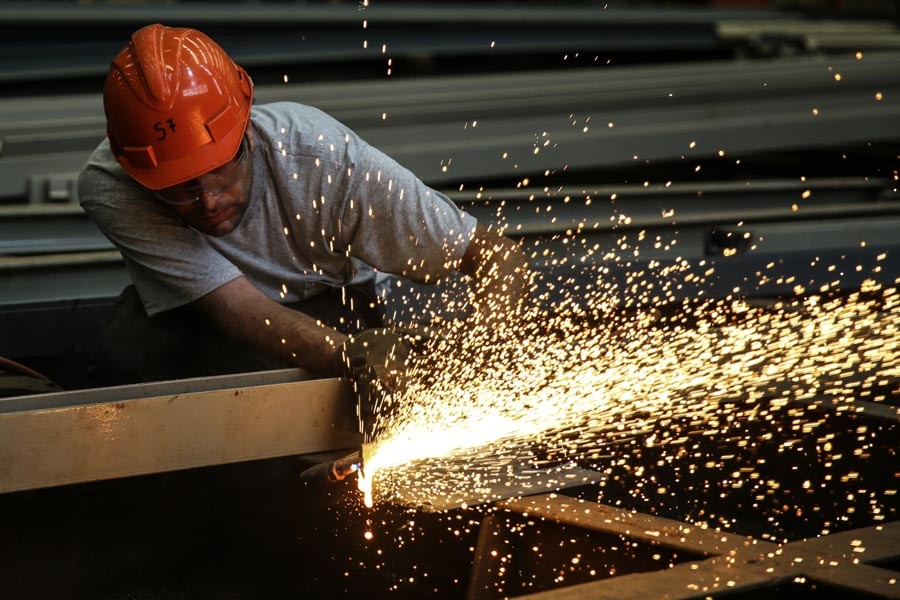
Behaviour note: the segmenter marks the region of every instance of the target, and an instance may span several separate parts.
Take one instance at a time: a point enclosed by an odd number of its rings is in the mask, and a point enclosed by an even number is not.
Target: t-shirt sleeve
[[[427,186],[411,172],[383,153],[353,135],[348,143],[349,182],[341,219],[342,242],[351,254],[379,270],[423,282],[432,282],[450,273],[465,252],[475,232],[477,220],[457,207],[447,196]]]
[[[122,254],[129,273],[148,315],[159,313],[191,302],[240,276],[240,270],[210,246],[200,233],[184,225],[177,217],[158,204],[136,185],[118,178],[110,172],[90,163],[81,172],[78,182],[79,200],[85,212]]]

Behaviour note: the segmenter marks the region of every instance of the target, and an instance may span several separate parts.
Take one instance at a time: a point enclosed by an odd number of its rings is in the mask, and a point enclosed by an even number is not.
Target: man
[[[407,340],[395,331],[380,329],[380,318],[372,311],[374,270],[432,284],[456,270],[476,278],[475,309],[502,312],[524,295],[529,279],[525,258],[514,242],[495,234],[339,122],[314,108],[290,102],[253,106],[253,86],[249,77],[214,41],[199,31],[153,24],[138,30],[113,61],[103,90],[108,135],[91,156],[79,177],[78,192],[83,208],[121,252],[134,285],[123,293],[97,371],[107,384],[294,365],[325,374],[352,374],[349,364],[381,362]]]

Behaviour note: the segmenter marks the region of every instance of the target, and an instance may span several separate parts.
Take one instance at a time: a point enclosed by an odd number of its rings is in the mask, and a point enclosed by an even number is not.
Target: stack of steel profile
[[[437,188],[473,188],[530,177],[536,185],[546,173],[601,173],[607,182],[611,172],[640,165],[669,163],[693,164],[725,154],[730,160],[770,152],[839,151],[850,146],[893,143],[900,135],[900,75],[895,68],[900,54],[872,52],[860,60],[853,57],[814,56],[763,61],[719,62],[535,72],[524,74],[449,76],[381,81],[259,86],[258,102],[296,100],[325,109]],[[74,201],[74,185],[79,167],[104,134],[100,94],[48,98],[0,100],[4,146],[0,161],[1,230],[0,252],[6,273],[31,273],[40,268],[88,269],[100,284],[92,294],[74,275],[63,288],[86,297],[107,295],[122,279],[104,279],[97,270],[118,259],[102,235],[86,220]],[[0,302],[56,299],[47,286],[24,279],[0,286]],[[568,211],[581,210],[566,222],[606,220],[609,207],[579,204],[564,207]],[[698,176],[679,183],[683,193],[697,192],[712,183]],[[529,230],[550,234],[567,228],[546,218],[540,227],[532,223]],[[863,173],[846,189],[875,186],[876,173]],[[883,190],[874,194],[887,201],[893,194],[889,173],[883,173]],[[810,163],[799,174],[815,179],[816,166]],[[703,212],[713,214],[722,208],[704,200]],[[615,208],[627,214],[633,208],[626,199]],[[773,187],[754,183],[755,191]],[[598,187],[587,179],[586,190]],[[622,181],[621,191],[633,187]]]

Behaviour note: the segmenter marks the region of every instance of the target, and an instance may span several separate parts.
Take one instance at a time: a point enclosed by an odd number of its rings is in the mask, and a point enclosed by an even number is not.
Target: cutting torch
[[[359,449],[339,459],[320,463],[305,470],[300,474],[301,480],[311,483],[316,484],[340,481],[364,469],[365,459],[369,454],[372,445],[364,442]]]

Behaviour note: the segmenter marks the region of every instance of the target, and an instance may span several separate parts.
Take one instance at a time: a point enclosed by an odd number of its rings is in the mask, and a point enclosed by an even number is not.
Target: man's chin
[[[211,222],[208,220],[202,219],[190,224],[196,229],[206,235],[214,237],[220,237],[228,234],[235,230],[242,220],[243,215],[243,211],[228,211],[231,213],[222,220],[217,222]]]
[[[220,237],[231,233],[235,228],[237,224],[230,219],[214,224],[202,221],[193,225],[194,228],[206,235],[214,237]]]

